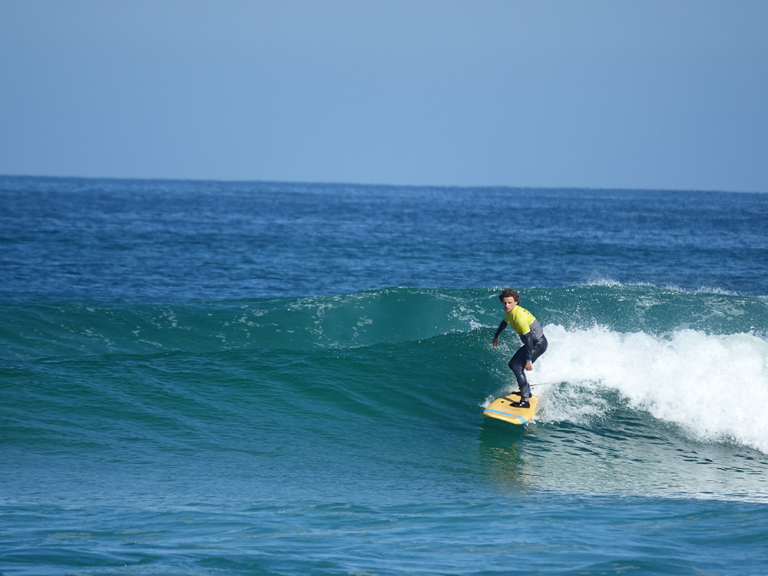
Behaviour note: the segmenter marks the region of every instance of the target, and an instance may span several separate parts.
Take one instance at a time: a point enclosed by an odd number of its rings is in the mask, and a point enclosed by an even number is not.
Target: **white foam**
[[[768,419],[765,415],[768,404],[768,340],[754,334],[711,335],[700,331],[680,330],[660,337],[644,333],[620,333],[601,327],[579,330],[568,330],[560,326],[549,325],[544,328],[551,346],[530,375],[530,382],[566,383],[554,387],[541,418],[551,420],[581,421],[599,414],[607,408],[599,396],[602,391],[613,390],[621,394],[632,408],[646,411],[656,418],[682,426],[698,439],[708,441],[729,440],[768,453]]]

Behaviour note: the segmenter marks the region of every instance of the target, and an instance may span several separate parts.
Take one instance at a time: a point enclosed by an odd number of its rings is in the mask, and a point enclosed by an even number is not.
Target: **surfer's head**
[[[519,293],[513,289],[509,288],[505,288],[499,295],[499,299],[504,307],[506,312],[511,312],[519,303]]]
[[[514,298],[515,301],[518,305],[520,296],[518,292],[511,288],[505,288],[499,295],[499,300],[503,302],[505,298],[509,298],[510,297]]]

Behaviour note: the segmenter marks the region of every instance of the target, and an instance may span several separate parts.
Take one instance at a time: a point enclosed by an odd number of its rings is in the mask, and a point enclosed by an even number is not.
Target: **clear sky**
[[[768,0],[0,0],[0,174],[441,185],[680,189],[768,192]]]

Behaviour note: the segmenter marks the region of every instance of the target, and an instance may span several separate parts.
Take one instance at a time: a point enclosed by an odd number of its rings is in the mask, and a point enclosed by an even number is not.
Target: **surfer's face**
[[[502,300],[502,303],[505,310],[505,312],[509,312],[513,310],[518,303],[515,301],[514,297],[507,297]]]

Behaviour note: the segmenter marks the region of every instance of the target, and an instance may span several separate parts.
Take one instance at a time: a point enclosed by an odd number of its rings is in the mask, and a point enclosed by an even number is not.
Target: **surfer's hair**
[[[520,296],[518,292],[511,288],[505,288],[499,295],[499,300],[503,302],[505,298],[511,297],[519,304],[520,300]]]

